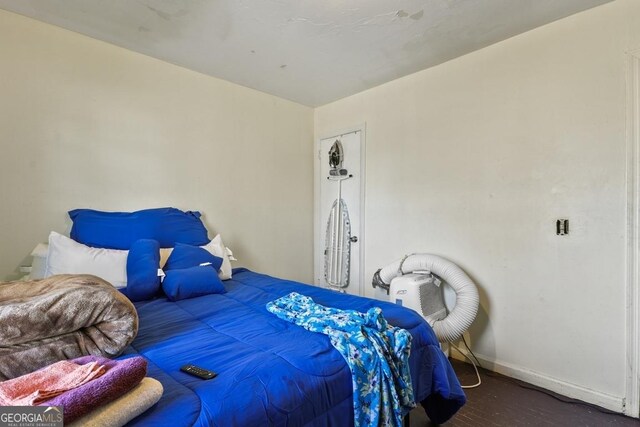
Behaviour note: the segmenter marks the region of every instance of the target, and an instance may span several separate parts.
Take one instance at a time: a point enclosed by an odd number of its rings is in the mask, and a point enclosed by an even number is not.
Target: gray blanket
[[[134,339],[138,330],[138,318],[133,304],[105,280],[90,275],[57,275],[43,280],[0,283],[0,381],[23,375],[60,360],[69,359],[87,355],[114,357],[120,354]]]

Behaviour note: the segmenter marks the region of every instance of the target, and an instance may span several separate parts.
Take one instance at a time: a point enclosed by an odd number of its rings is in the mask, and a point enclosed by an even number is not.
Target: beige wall
[[[242,264],[255,270],[309,282],[312,276],[312,181],[313,109],[197,73],[11,13],[0,11],[0,278],[10,277],[36,244],[46,239],[50,230],[67,232],[70,223],[65,213],[72,208],[85,207],[109,210],[126,210],[162,206],[201,210],[211,233],[221,233]]]
[[[474,350],[487,362],[498,369],[554,389],[621,410],[625,384],[625,49],[640,47],[640,1],[621,0],[551,24],[449,62],[316,109],[315,114],[315,137],[364,122],[367,130],[366,237],[366,277],[370,278],[377,269],[408,253],[421,251],[443,255],[460,264],[479,284],[482,298],[480,313],[470,332]],[[571,236],[555,236],[555,219],[567,217],[571,223]],[[385,297],[368,286],[369,296]]]
[[[366,278],[378,268],[409,252],[422,251],[441,254],[460,264],[480,285],[483,305],[470,333],[475,351],[495,368],[612,408],[620,408],[624,394],[625,125],[625,49],[640,47],[640,1],[622,0],[573,16],[455,60],[317,109],[315,113],[315,137],[367,122]],[[244,266],[276,275],[310,282],[312,275],[312,169],[313,111],[306,107],[206,76],[0,10],[0,277],[10,277],[36,243],[45,240],[49,230],[68,231],[67,210],[78,207],[125,210],[167,205],[201,210],[212,233],[221,232]],[[570,217],[572,234],[562,239],[554,235],[554,219]],[[384,297],[368,288],[369,296]]]

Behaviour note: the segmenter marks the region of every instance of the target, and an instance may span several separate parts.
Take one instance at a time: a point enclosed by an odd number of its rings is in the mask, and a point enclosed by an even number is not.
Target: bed
[[[163,425],[178,426],[354,426],[353,396],[351,371],[343,357],[332,345],[328,336],[308,331],[267,311],[267,303],[295,292],[313,299],[315,303],[330,307],[366,312],[373,307],[379,307],[390,324],[407,330],[413,336],[409,364],[415,401],[422,404],[433,422],[442,423],[451,417],[465,402],[464,393],[432,330],[420,315],[401,306],[275,278],[244,269],[231,270],[230,253],[219,234],[211,240],[198,212],[168,207],[129,212],[112,212],[78,209],[68,212],[73,224],[69,238],[54,232],[50,233],[46,259],[45,277],[63,273],[92,274],[111,283],[134,302],[138,318],[138,335],[119,357],[124,358],[141,355],[148,360],[148,375],[160,381],[165,393],[156,405],[129,424],[136,426]],[[193,364],[219,373],[216,378],[205,381],[179,371],[185,364]],[[162,283],[158,275],[159,265],[166,274]],[[167,255],[163,263],[161,247]]]
[[[295,282],[275,278],[243,269],[234,269],[232,279],[223,282],[228,293],[209,295],[172,302],[164,298],[135,303],[139,318],[139,334],[120,358],[142,355],[149,361],[149,376],[158,379],[164,387],[164,395],[154,407],[131,422],[133,426],[165,425],[178,426],[251,426],[267,425],[290,426],[353,426],[353,407],[351,378],[349,368],[340,354],[332,346],[327,336],[310,332],[278,318],[265,309],[266,303],[294,291],[309,296],[317,303],[338,308],[363,311],[379,305],[389,323],[408,330],[413,337],[411,355],[409,360],[415,399],[422,404],[433,422],[440,423],[450,418],[465,403],[465,396],[449,362],[441,351],[433,331],[416,312],[394,304],[344,294]],[[205,381],[181,372],[179,368],[188,362],[217,372],[218,377]]]

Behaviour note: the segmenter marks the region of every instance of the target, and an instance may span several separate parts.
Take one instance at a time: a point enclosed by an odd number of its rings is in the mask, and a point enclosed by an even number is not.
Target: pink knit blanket
[[[59,395],[66,391],[74,389],[94,379],[99,377],[105,373],[105,367],[95,362],[81,365],[68,361],[60,361],[38,371],[9,380],[0,383],[0,405],[7,406],[28,406],[35,405]]]

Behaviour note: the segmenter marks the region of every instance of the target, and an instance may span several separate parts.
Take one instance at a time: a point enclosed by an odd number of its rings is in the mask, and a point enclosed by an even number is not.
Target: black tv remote
[[[211,379],[217,376],[215,372],[202,368],[196,366],[191,364],[188,364],[181,367],[180,370],[184,372],[192,375],[206,380]]]

